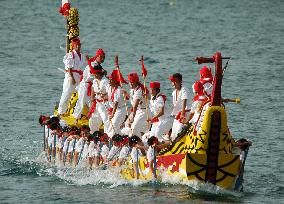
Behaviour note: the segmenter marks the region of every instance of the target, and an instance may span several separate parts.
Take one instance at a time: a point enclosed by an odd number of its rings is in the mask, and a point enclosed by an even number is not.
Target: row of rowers
[[[104,131],[111,138],[114,134],[127,135],[135,135],[141,138],[145,133],[157,137],[160,141],[169,140],[174,140],[187,122],[196,123],[202,102],[210,97],[212,82],[212,77],[211,70],[204,66],[200,71],[200,80],[194,83],[192,87],[194,95],[193,101],[190,101],[190,91],[182,84],[182,74],[176,73],[169,77],[174,89],[172,93],[172,107],[170,110],[166,97],[162,92],[159,82],[150,82],[150,94],[147,88],[143,86],[139,79],[138,73],[133,72],[128,75],[128,83],[123,77],[118,69],[113,70],[109,76],[105,76],[105,71],[101,65],[104,61],[105,57],[105,52],[101,49],[97,49],[95,57],[88,60],[88,64],[83,72],[79,70],[83,62],[80,56],[80,43],[79,39],[72,41],[73,50],[65,55],[64,60],[66,72],[63,86],[63,90],[58,109],[59,116],[65,114],[70,99],[73,92],[78,91],[78,99],[73,114],[77,121],[81,116],[84,105],[88,105],[89,109],[88,117],[91,134],[98,130],[103,122],[104,126]],[[122,84],[129,83],[130,87],[130,94],[122,89]],[[128,110],[128,99],[131,103],[131,110]],[[149,114],[147,111],[146,104],[149,104]],[[149,99],[149,103],[145,100]]]

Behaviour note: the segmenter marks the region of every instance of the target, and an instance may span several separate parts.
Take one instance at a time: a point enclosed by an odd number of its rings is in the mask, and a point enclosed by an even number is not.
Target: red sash
[[[87,96],[91,96],[91,94],[92,82],[90,81],[86,82],[88,83],[87,92]]]
[[[87,118],[90,118],[96,109],[97,102],[105,102],[105,100],[101,100],[95,99],[92,104],[87,116],[89,117]]]

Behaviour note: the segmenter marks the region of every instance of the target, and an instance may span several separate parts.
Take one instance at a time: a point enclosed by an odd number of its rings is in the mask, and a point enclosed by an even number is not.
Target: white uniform
[[[117,158],[122,159],[126,159],[128,156],[130,152],[130,147],[128,146],[123,146],[119,154],[119,157]]]
[[[206,95],[211,96],[212,92],[213,86],[212,78],[204,78],[199,80],[202,84],[204,88],[204,90],[206,94]]]
[[[66,112],[68,107],[68,103],[70,99],[72,94],[75,90],[76,86],[79,84],[81,76],[78,72],[82,72],[81,69],[84,66],[83,61],[81,56],[81,59],[75,50],[72,50],[74,51],[68,53],[64,56],[63,61],[65,65],[65,70],[66,70],[63,86],[63,90],[60,101],[58,109],[58,114],[62,114]],[[72,73],[76,83],[73,86],[72,82],[72,79],[70,73],[66,71],[71,67],[72,69]]]
[[[87,65],[83,73],[83,77],[82,80],[79,85],[78,92],[78,98],[73,114],[74,118],[79,119],[83,110],[85,103],[89,108],[91,104],[90,99],[90,95],[88,95],[88,89],[90,89],[92,85],[92,83],[94,79],[93,75],[90,73],[90,69],[89,65]]]
[[[99,131],[99,128],[102,122],[105,124],[107,122],[108,118],[108,116],[106,106],[108,104],[105,104],[104,100],[101,95],[101,93],[103,94],[107,94],[108,85],[108,81],[104,76],[100,81],[96,79],[93,80],[93,83],[92,88],[93,88],[96,95],[95,94],[96,105],[96,109],[92,114],[90,119],[89,120],[90,134],[94,133],[95,131]]]
[[[68,154],[69,153],[70,153],[74,151],[75,151],[76,144],[77,140],[76,139],[72,139],[69,144]]]
[[[107,91],[108,93],[108,98],[110,110],[114,108],[114,103],[118,103],[116,111],[111,121],[109,119],[104,125],[104,132],[108,134],[109,137],[113,137],[114,134],[118,134],[122,135],[122,133],[120,127],[123,123],[125,119],[126,115],[126,112],[124,98],[123,91],[119,86],[117,89],[113,89],[113,88],[109,86]]]
[[[117,158],[118,158],[121,148],[117,146],[113,145],[109,152],[107,159],[109,160],[113,160]]]
[[[198,120],[201,116],[200,117],[201,112],[200,108],[201,108],[203,101],[205,98],[205,96],[200,96],[192,103],[190,111],[191,114],[194,114],[192,118],[189,122],[190,123],[192,123],[196,125],[196,130],[199,130],[200,126],[200,123],[196,124]]]
[[[139,159],[142,155],[141,150],[136,148],[137,147],[133,147],[131,153],[131,158],[133,163],[138,161]]]
[[[168,138],[164,136],[170,131],[173,123],[172,117],[171,119],[169,109],[165,103],[166,101],[163,95],[160,94],[159,93],[153,101],[153,96],[152,99],[150,101],[150,109],[153,115],[154,116],[158,114],[164,106],[164,113],[163,115],[159,117],[157,122],[152,123],[152,125],[150,133],[150,137],[153,136],[157,137],[160,140],[158,141],[168,140]]]
[[[182,87],[180,91],[179,92],[178,97],[176,94],[176,90],[174,90],[172,94],[173,100],[173,110],[171,114],[171,115],[175,117],[173,124],[172,129],[171,139],[174,140],[181,131],[184,124],[182,124],[179,120],[179,119],[178,115],[181,114],[183,101],[185,99],[187,99],[187,102],[185,110],[189,110],[189,91],[186,87]],[[187,114],[185,112],[185,118]]]
[[[148,162],[150,162],[154,160],[155,154],[155,149],[151,146],[150,146],[147,151],[147,158]]]
[[[103,157],[107,157],[109,153],[109,147],[108,146],[104,144],[101,149],[101,156]]]
[[[88,148],[88,155],[89,159],[91,157],[98,157],[100,154],[99,144],[95,144],[94,141],[91,141]]]
[[[140,100],[140,104],[139,102],[137,109],[132,125],[131,124],[132,134],[140,137],[141,137],[141,132],[145,133],[148,129],[147,123],[147,119],[145,98],[143,94],[144,92],[141,87],[138,86],[138,87],[134,89],[130,89],[130,99],[132,107],[133,107],[135,101],[139,99]]]
[[[57,140],[58,140],[57,136],[52,130],[47,139],[48,143],[48,147],[51,148],[55,148],[57,144]]]
[[[76,142],[75,149],[75,151],[79,153],[80,153],[84,144],[84,141],[82,137]]]

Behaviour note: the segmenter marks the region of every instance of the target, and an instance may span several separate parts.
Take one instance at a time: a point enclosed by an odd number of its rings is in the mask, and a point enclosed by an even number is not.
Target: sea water
[[[138,1],[124,0],[117,1],[111,0],[107,1],[99,0],[71,1],[72,5],[79,8],[80,18],[79,26],[83,52],[94,55],[96,49],[101,47],[106,51],[105,69],[110,73],[114,67],[114,56],[118,54],[122,72],[124,76],[131,71],[140,71],[139,58],[143,54],[148,72],[147,83],[151,81],[161,81],[162,91],[167,94],[170,100],[172,88],[167,76],[176,72],[182,73],[184,78],[184,86],[190,87],[198,79],[200,66],[193,59],[198,56],[211,56],[217,51],[221,51],[223,56],[231,57],[223,82],[223,97],[231,98],[241,97],[241,104],[227,104],[229,128],[236,139],[244,137],[253,142],[246,163],[244,179],[244,192],[240,193],[228,191],[209,185],[196,182],[181,182],[178,178],[164,177],[162,182],[155,184],[140,181],[128,182],[120,178],[118,173],[113,170],[102,171],[96,170],[91,172],[68,170],[48,165],[43,158],[43,131],[38,122],[38,115],[43,114],[51,114],[55,103],[60,99],[64,75],[57,68],[63,68],[62,60],[65,46],[65,19],[57,12],[61,1],[49,0],[0,1],[0,65],[1,70],[0,81],[0,112],[0,203],[158,203],[284,203],[283,191],[284,187],[283,147],[284,143],[283,87],[284,71],[284,2],[280,0],[240,0],[236,1],[218,0],[142,0]]]

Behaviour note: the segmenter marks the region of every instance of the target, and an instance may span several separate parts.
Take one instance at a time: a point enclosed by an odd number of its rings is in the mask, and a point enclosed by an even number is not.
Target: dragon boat
[[[196,58],[199,64],[206,63],[215,63],[215,72],[213,88],[211,99],[201,106],[201,115],[198,120],[203,119],[203,121],[196,121],[201,123],[201,128],[197,129],[195,125],[187,125],[170,147],[159,152],[154,163],[154,171],[158,178],[164,173],[170,176],[178,176],[182,180],[196,180],[213,184],[226,189],[242,190],[242,185],[245,161],[251,142],[244,143],[241,147],[242,150],[237,153],[233,152],[235,143],[229,130],[226,110],[224,104],[222,103],[221,90],[223,74],[222,64],[222,60],[227,59],[223,57],[220,52],[216,52],[213,57],[209,58],[201,57]],[[138,179],[152,180],[153,176],[149,168],[149,164],[146,157],[139,158],[138,166],[139,172]],[[137,178],[134,169],[133,164],[129,163],[127,167],[121,171],[123,177],[129,180]],[[244,158],[239,158],[243,152]]]
[[[154,162],[154,172],[158,179],[158,181],[165,172],[169,176],[176,176],[183,180],[195,180],[212,184],[227,189],[242,190],[244,168],[246,159],[251,143],[249,142],[244,143],[238,151],[234,151],[234,147],[236,143],[232,137],[228,125],[226,109],[222,101],[221,93],[223,73],[222,61],[230,58],[222,57],[221,52],[216,52],[213,56],[208,58],[204,57],[197,57],[196,59],[199,64],[208,63],[215,64],[215,70],[213,88],[211,99],[203,103],[198,121],[200,124],[200,128],[197,128],[196,124],[191,124],[187,125],[173,142],[171,146],[161,150],[155,157]],[[136,166],[132,165],[130,157],[125,167],[120,172],[122,177],[127,180],[139,179],[146,180],[152,180],[153,176],[150,170],[149,164],[146,157],[142,155],[139,159]],[[77,8],[69,8],[66,14],[62,11],[67,20],[67,31],[66,52],[70,51],[70,40],[75,37],[79,37],[79,26],[78,28],[79,16]],[[66,114],[62,115],[61,119],[65,121],[70,126],[75,125],[75,119],[72,115],[78,98],[77,93],[73,93]],[[88,107],[85,105],[80,119],[77,121],[76,126],[88,125]],[[53,115],[57,115],[57,110],[58,106],[56,104]]]

